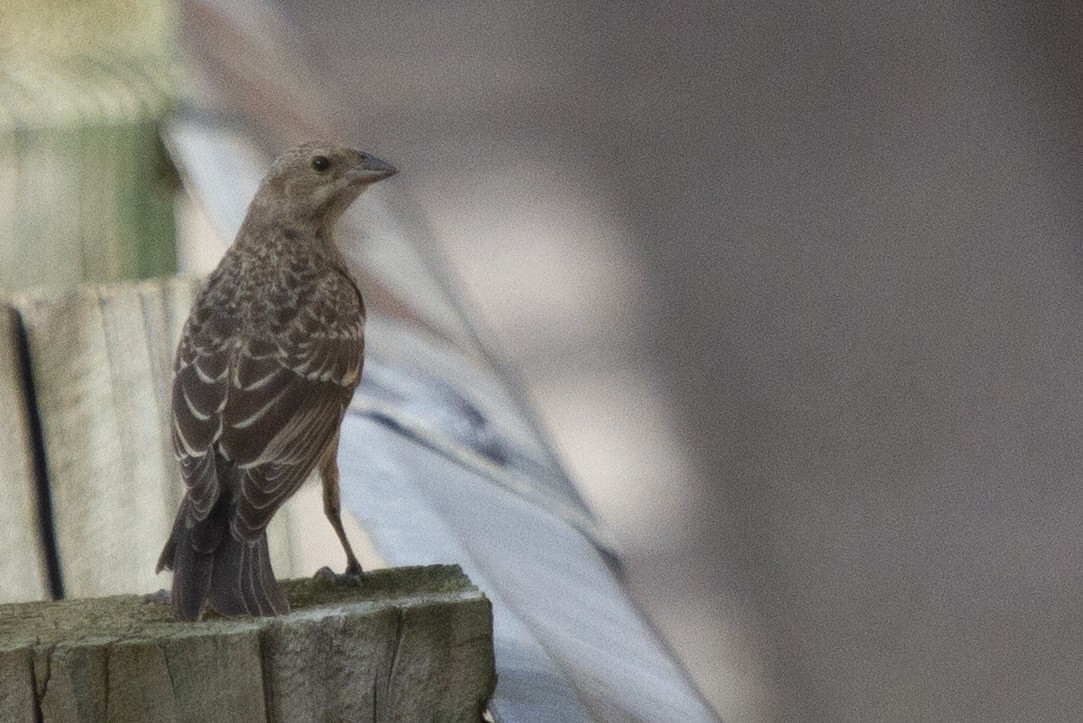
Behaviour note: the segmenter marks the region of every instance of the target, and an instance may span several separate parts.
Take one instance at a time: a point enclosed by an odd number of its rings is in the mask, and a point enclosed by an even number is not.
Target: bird
[[[325,142],[308,142],[285,151],[273,163],[250,204],[235,240],[195,297],[175,354],[171,395],[171,439],[186,489],[156,571],[173,570],[171,601],[175,620],[200,620],[208,606],[222,616],[287,614],[290,608],[270,565],[266,527],[277,510],[317,468],[322,481],[324,510],[347,555],[346,575],[358,576],[363,572],[346,536],[340,517],[337,454],[341,420],[363,373],[365,313],[363,297],[334,239],[335,224],[350,204],[371,184],[394,175],[397,169],[369,153]]]

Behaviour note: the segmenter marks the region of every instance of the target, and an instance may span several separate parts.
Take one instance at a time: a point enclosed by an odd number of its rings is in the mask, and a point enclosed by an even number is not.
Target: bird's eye
[[[331,165],[331,161],[326,156],[318,155],[312,158],[311,165],[314,170],[321,173],[327,171]]]

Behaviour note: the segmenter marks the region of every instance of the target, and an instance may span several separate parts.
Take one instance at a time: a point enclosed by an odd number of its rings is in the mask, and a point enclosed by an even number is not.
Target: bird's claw
[[[335,573],[330,567],[325,566],[316,571],[313,577],[318,580],[326,582],[339,583],[355,584],[359,583],[362,573],[359,565],[353,569],[349,565],[345,572],[341,574]]]
[[[171,604],[171,595],[169,591],[163,588],[156,592],[144,595],[143,602],[145,604]]]

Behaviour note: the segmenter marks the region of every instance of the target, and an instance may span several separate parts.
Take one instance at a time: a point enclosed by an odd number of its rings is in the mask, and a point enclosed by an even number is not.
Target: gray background
[[[395,162],[506,353],[520,369],[593,507],[611,528],[628,564],[629,585],[721,713],[731,721],[1077,720],[1083,717],[1083,587],[1080,580],[1083,455],[1077,443],[1083,423],[1080,221],[1083,16],[1078,2],[976,2],[658,3],[393,3],[312,1],[285,4],[323,79],[336,89],[334,120],[359,143]]]

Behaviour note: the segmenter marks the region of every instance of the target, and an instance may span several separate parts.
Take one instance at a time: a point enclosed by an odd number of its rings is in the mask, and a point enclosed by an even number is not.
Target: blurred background
[[[337,89],[335,122],[402,168],[402,182],[426,211],[439,243],[526,385],[584,494],[619,543],[631,590],[723,716],[732,721],[1071,720],[1083,715],[1083,587],[1079,575],[1083,459],[1076,441],[1083,424],[1080,250],[1081,9],[1077,3],[706,3],[467,2],[448,5],[316,1],[283,3],[322,79]]]
[[[903,2],[880,6],[838,0],[799,5],[712,3],[461,2],[454,4],[268,0],[292,26],[284,43],[314,68],[312,104],[329,88],[326,125],[399,167],[398,187],[420,207],[449,265],[532,398],[566,465],[618,547],[629,591],[727,721],[1066,721],[1083,719],[1083,578],[1083,485],[1083,348],[1081,254],[1083,158],[1083,6],[1067,2]],[[286,94],[245,95],[247,76],[273,72],[210,13],[202,17],[204,38],[181,38],[182,47],[216,53],[241,102],[263,108],[269,125],[291,113],[282,98],[309,98],[303,87]],[[14,234],[21,243],[66,213],[36,173],[0,175],[4,213],[33,202],[31,223]],[[71,141],[87,168],[121,167],[126,147],[81,136]],[[135,55],[150,97],[166,84],[168,57]],[[183,0],[184,12],[227,6],[261,28],[255,2]],[[142,229],[169,226],[168,197],[164,194],[139,217]],[[36,89],[41,70],[10,63],[5,69],[14,88]],[[126,130],[134,146],[157,144],[155,125]],[[57,248],[54,257],[104,258],[94,251]],[[93,240],[90,226],[72,220],[73,236]],[[27,1],[10,6],[29,16],[39,11]],[[55,1],[48,6],[69,14],[78,4]],[[136,271],[158,274],[156,256]],[[15,93],[0,110],[19,111]],[[21,261],[0,257],[0,273]]]

